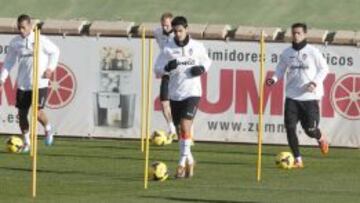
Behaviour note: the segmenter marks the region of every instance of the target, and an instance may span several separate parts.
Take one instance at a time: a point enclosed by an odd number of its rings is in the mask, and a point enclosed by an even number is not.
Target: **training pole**
[[[146,115],[146,137],[145,156],[145,161],[144,180],[144,188],[147,189],[148,187],[148,175],[149,157],[149,153],[150,151],[149,146],[149,142],[151,131],[150,133],[151,128],[151,124],[152,98],[152,80],[153,52],[153,41],[150,37],[149,40],[149,48],[148,71],[147,88]]]
[[[141,152],[144,152],[144,146],[145,134],[146,130],[145,127],[146,123],[145,122],[146,100],[145,87],[146,89],[145,82],[145,72],[146,74],[145,68],[146,48],[145,28],[145,27],[142,28],[141,41],[141,124],[140,129],[141,137],[140,135],[141,143]]]
[[[39,54],[39,43],[40,31],[37,25],[36,25],[34,29],[34,37],[33,58],[33,63],[32,84],[32,102],[31,123],[30,133],[31,139],[31,147],[30,154],[32,158],[32,197],[34,198],[36,197],[37,179],[37,128],[38,106],[38,82],[39,74],[38,76]]]
[[[265,53],[264,49],[265,45],[264,36],[264,31],[261,32],[260,45],[260,71],[259,76],[260,74],[259,81],[259,106],[258,127],[258,150],[257,171],[257,181],[260,182],[261,180],[262,157],[262,150],[263,130],[263,106],[264,86],[264,71]]]

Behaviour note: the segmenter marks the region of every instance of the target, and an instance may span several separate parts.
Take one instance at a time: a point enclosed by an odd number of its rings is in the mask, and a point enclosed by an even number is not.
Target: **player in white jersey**
[[[0,85],[1,89],[9,75],[10,70],[17,63],[19,67],[18,69],[17,80],[16,107],[18,108],[19,124],[21,131],[24,136],[24,146],[22,150],[25,153],[30,150],[30,141],[28,115],[29,109],[31,105],[32,89],[33,54],[34,42],[34,33],[32,30],[31,18],[27,15],[22,14],[17,18],[17,24],[20,34],[12,39],[9,45],[9,49],[4,62],[3,68],[1,72]],[[39,74],[40,76],[38,81],[39,87],[39,103],[38,120],[43,126],[45,130],[45,145],[52,145],[53,141],[53,132],[49,121],[43,109],[47,98],[49,80],[58,63],[59,55],[59,48],[45,36],[40,36],[39,43]]]
[[[177,178],[192,177],[194,168],[194,159],[191,151],[192,137],[191,129],[200,98],[202,95],[201,81],[200,76],[208,70],[211,64],[211,61],[203,44],[195,40],[191,39],[188,33],[188,26],[186,18],[181,16],[173,18],[172,27],[174,31],[174,39],[168,43],[164,48],[162,57],[155,66],[155,72],[159,75],[169,74],[170,78],[169,83],[169,93],[171,110],[174,123],[177,128],[178,126],[180,156],[176,176]]]
[[[320,120],[319,107],[319,103],[324,93],[323,86],[323,82],[329,71],[329,68],[322,54],[318,49],[311,45],[307,44],[306,38],[307,28],[306,24],[300,23],[296,23],[292,25],[292,35],[293,41],[292,46],[284,50],[280,57],[280,61],[276,68],[276,72],[272,78],[267,79],[266,83],[270,86],[274,84],[286,74],[286,90],[285,113],[285,124],[288,142],[293,154],[295,158],[294,168],[302,168],[304,167],[301,155],[299,149],[299,145],[296,130],[297,123],[300,122],[305,132],[309,137],[314,138],[318,141],[321,151],[324,155],[328,153],[329,145],[326,136],[320,130],[318,126]]]
[[[168,127],[169,138],[168,141],[171,142],[174,134],[175,136],[176,134],[176,129],[172,119],[168,90],[169,76],[168,74],[165,74],[161,76],[160,94],[160,99],[162,107],[163,114],[166,121],[167,121]],[[156,28],[153,33],[154,37],[155,38],[160,50],[160,52],[157,58],[158,61],[162,56],[164,46],[173,39],[173,32],[172,28],[171,23],[173,16],[171,13],[167,12],[163,14],[162,14],[160,22],[161,23],[161,27]]]
[[[161,15],[160,22],[161,26],[156,28],[153,32],[154,38],[155,38],[160,50],[162,51],[165,45],[172,40],[174,36],[171,24],[173,17],[172,13],[168,12],[166,12]]]

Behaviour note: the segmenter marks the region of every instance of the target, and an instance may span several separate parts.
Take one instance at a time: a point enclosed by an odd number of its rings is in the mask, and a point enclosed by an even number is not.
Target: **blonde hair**
[[[168,18],[172,18],[171,19],[173,18],[173,14],[170,12],[166,12],[162,14],[160,20],[162,21]]]

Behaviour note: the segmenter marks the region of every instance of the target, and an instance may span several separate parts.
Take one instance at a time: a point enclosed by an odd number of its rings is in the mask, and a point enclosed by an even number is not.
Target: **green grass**
[[[256,151],[256,145],[220,144],[197,143],[193,149],[194,155],[198,162],[196,169],[196,176],[191,180],[176,180],[172,178],[164,182],[150,182],[148,191],[143,189],[143,156],[139,149],[139,142],[135,141],[111,140],[96,140],[63,138],[58,139],[55,146],[48,148],[41,143],[39,151],[38,196],[35,201],[30,198],[31,164],[29,156],[5,153],[2,146],[0,152],[0,202],[103,202],[221,202],[225,203],[238,202],[357,202],[360,195],[360,157],[358,149],[332,149],[329,157],[322,157],[317,148],[302,148],[306,168],[302,170],[281,170],[276,168],[274,164],[275,153],[289,149],[284,146],[265,146],[263,160],[263,182],[257,183],[255,175]],[[170,172],[174,172],[178,156],[177,143],[162,148],[156,147],[151,148],[151,161],[157,160],[164,161],[170,167]],[[0,141],[4,142],[5,137],[0,137]]]
[[[344,1],[334,0],[243,0],[60,0],[11,0],[13,1],[0,0],[1,5],[0,10],[0,16],[5,17],[15,17],[21,13],[27,13],[35,17],[43,19],[50,18],[66,19],[77,18],[114,20],[119,18],[132,21],[141,22],[157,22],[162,12],[166,11],[170,11],[177,15],[183,15],[187,16],[190,22],[203,23],[226,23],[234,25],[276,26],[287,27],[296,21],[306,22],[312,27],[324,28],[332,30],[339,29],[356,30],[360,30],[360,0],[348,0]]]

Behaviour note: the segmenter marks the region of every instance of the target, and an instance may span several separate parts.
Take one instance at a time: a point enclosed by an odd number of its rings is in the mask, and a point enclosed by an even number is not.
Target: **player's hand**
[[[1,93],[3,89],[3,85],[0,81],[0,91]]]
[[[266,81],[266,85],[269,86],[271,86],[275,84],[275,80],[271,78],[268,78]]]
[[[50,79],[53,73],[53,71],[52,70],[48,68],[48,69],[45,70],[43,77],[44,78]]]
[[[175,69],[177,68],[177,60],[175,59],[170,61],[169,61],[167,65],[166,65],[164,69],[166,72],[170,72]]]
[[[309,82],[306,86],[306,90],[309,92],[314,92],[316,88],[316,83],[312,82]]]
[[[205,72],[205,68],[202,66],[193,66],[192,68],[191,66],[190,72],[194,77],[199,76]]]

